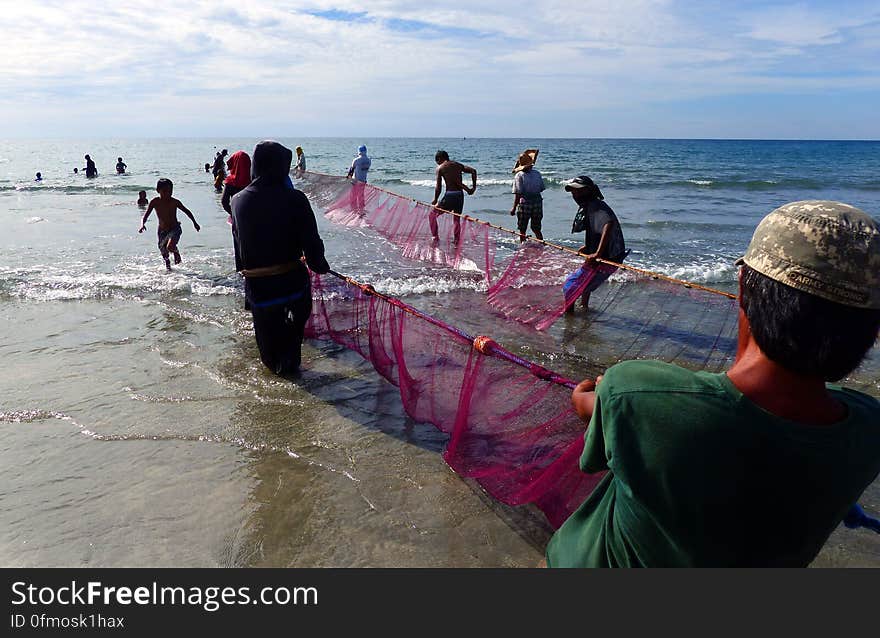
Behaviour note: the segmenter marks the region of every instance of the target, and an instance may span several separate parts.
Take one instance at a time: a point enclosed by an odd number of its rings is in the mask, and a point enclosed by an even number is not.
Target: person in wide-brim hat
[[[512,173],[516,173],[527,168],[533,167],[536,161],[539,151],[538,149],[528,149],[519,155],[517,162],[512,171]]]
[[[539,171],[533,168],[538,154],[538,149],[528,149],[521,153],[513,170],[514,176],[512,192],[514,196],[514,201],[510,212],[511,216],[516,215],[521,244],[526,241],[526,232],[530,225],[536,239],[543,240],[542,230],[543,204],[541,193],[547,188]]]

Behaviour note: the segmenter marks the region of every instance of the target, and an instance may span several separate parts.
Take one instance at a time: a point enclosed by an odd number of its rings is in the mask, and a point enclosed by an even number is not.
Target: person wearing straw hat
[[[609,368],[600,379],[584,381],[573,390],[572,403],[580,418],[589,422],[579,467],[588,472],[608,471],[598,486],[552,537],[546,552],[548,566],[805,566],[812,562],[827,540],[880,471],[880,403],[875,397],[828,383],[838,381],[857,368],[876,342],[880,328],[880,227],[867,213],[846,204],[828,201],[798,201],[773,210],[758,225],[740,264],[737,355],[727,373],[696,372],[658,361],[626,361]]]
[[[515,174],[512,191],[514,195],[514,202],[510,212],[511,217],[516,214],[521,243],[526,241],[526,233],[530,224],[533,233],[537,239],[544,240],[541,232],[543,213],[543,201],[541,192],[545,190],[546,186],[540,173],[534,167],[538,154],[538,149],[527,149],[520,155],[512,172]]]

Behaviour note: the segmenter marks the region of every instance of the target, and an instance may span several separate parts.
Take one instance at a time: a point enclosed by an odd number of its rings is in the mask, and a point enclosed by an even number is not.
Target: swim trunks
[[[447,191],[439,202],[438,207],[443,210],[461,214],[463,210],[464,200],[464,193],[461,191]]]
[[[169,256],[168,245],[170,238],[173,242],[176,248],[182,233],[182,228],[180,223],[177,223],[174,228],[158,231],[158,247],[164,259],[168,260]]]

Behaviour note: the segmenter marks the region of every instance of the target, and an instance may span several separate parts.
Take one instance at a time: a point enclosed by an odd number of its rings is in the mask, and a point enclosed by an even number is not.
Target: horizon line
[[[880,142],[880,138],[804,138],[716,137],[645,137],[631,136],[609,137],[587,137],[573,136],[569,137],[515,136],[458,137],[442,136],[410,136],[366,135],[361,136],[343,135],[324,136],[320,135],[299,136],[294,134],[286,134],[275,136],[259,136],[235,134],[231,135],[172,135],[150,136],[143,135],[129,136],[100,135],[94,136],[12,136],[0,138],[1,141],[108,140],[118,139],[133,140],[196,140],[249,138],[260,139],[294,138],[305,139],[348,140],[354,139],[435,140],[544,140],[555,141],[564,140],[607,141],[716,141],[733,142],[737,141],[760,142],[862,142],[871,143]]]

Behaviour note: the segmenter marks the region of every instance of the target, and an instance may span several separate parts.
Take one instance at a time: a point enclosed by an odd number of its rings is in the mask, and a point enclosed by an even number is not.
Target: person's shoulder
[[[295,188],[291,191],[289,191],[291,200],[298,206],[306,207],[310,207],[310,202],[308,198],[304,192]]]
[[[616,364],[607,370],[600,385],[607,384],[606,390],[614,395],[635,394],[668,393],[723,393],[722,385],[715,383],[717,375],[695,372],[682,367],[660,361],[640,360],[631,360]]]
[[[846,404],[852,413],[862,416],[871,416],[872,425],[880,428],[880,402],[877,398],[859,391],[832,385],[828,387],[833,396]]]

